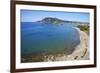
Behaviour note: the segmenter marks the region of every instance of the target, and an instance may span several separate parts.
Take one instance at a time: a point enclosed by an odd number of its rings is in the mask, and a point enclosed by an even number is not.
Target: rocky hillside
[[[67,21],[56,18],[48,17],[47,17],[39,21],[37,21],[37,22],[45,24],[53,24],[57,25],[64,24],[79,24],[88,25],[90,23],[86,22],[82,22],[72,21]]]

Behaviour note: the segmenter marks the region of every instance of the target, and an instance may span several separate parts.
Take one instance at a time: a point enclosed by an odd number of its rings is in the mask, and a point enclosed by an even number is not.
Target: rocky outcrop
[[[86,22],[82,22],[74,21],[62,20],[57,18],[47,17],[39,21],[37,21],[37,22],[45,24],[53,24],[57,25],[66,24],[80,24],[83,25],[81,24],[87,25],[90,23]]]

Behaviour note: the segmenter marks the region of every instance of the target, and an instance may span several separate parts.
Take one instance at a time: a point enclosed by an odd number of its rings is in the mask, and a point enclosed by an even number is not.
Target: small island
[[[45,24],[52,24],[56,25],[65,24],[75,24],[80,25],[78,24],[83,25],[89,25],[89,23],[88,22],[84,22],[74,21],[63,20],[58,18],[48,17],[43,18],[42,20],[38,21],[37,22]]]
[[[45,17],[45,18],[39,21],[36,22],[43,24],[49,24],[56,25],[60,25],[67,24],[65,25],[69,24],[72,25],[70,24],[74,24],[76,27],[85,32],[88,34],[89,34],[89,23],[88,22],[84,22],[74,21],[62,20],[57,18],[49,17]]]

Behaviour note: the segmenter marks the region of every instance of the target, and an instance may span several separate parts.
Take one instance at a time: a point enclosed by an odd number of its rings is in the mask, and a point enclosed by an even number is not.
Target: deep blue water
[[[36,55],[43,54],[48,53],[46,54],[50,53],[63,52],[63,51],[67,53],[68,53],[74,50],[75,47],[79,44],[80,40],[78,31],[74,28],[72,28],[76,25],[67,24],[59,25],[59,26],[51,24],[42,24],[30,22],[22,22],[21,25],[21,52],[22,56],[29,55]]]

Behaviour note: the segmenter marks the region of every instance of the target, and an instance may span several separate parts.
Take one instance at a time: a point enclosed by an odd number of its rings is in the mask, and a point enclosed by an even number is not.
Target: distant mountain
[[[67,21],[56,18],[48,17],[47,17],[39,21],[37,21],[37,22],[45,24],[53,24],[57,25],[66,24],[79,24],[88,25],[90,23],[86,22],[82,22],[72,21]]]

